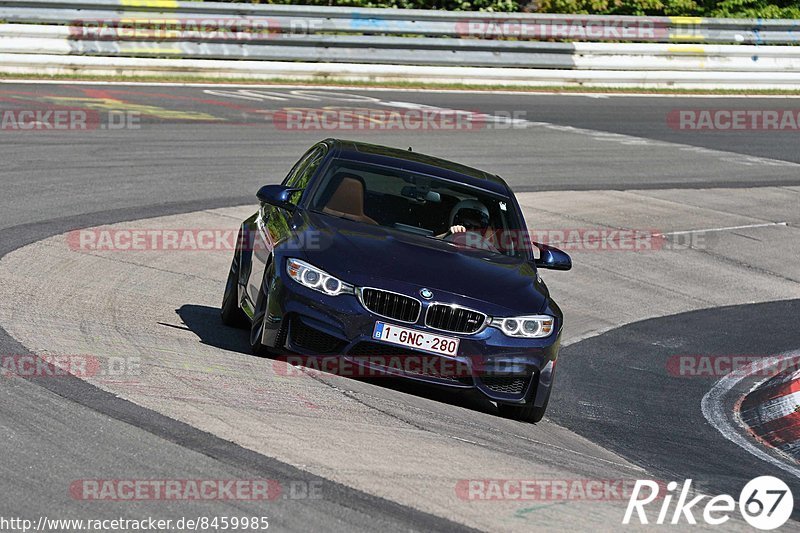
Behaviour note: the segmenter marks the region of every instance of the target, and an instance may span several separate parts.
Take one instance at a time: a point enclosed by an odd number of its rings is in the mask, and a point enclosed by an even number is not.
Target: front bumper
[[[476,389],[493,401],[511,404],[533,403],[541,407],[548,399],[553,380],[561,333],[561,315],[556,313],[556,332],[545,339],[525,339],[508,337],[495,327],[487,326],[471,335],[438,331],[424,325],[423,317],[414,324],[393,321],[374,314],[364,307],[354,295],[329,296],[307,288],[284,276],[280,276],[270,289],[268,314],[264,332],[264,343],[305,356],[339,359],[338,364],[326,366],[353,376],[374,375],[398,376],[441,386],[463,389]],[[460,339],[458,353],[453,357],[407,348],[373,339],[372,335],[377,320],[411,329]],[[408,364],[409,356],[424,362]],[[426,311],[424,301],[421,317]]]

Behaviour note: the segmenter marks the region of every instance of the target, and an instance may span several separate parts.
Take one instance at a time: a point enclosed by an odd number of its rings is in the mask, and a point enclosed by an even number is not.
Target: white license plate
[[[386,342],[407,347],[436,353],[440,354],[453,356],[457,354],[460,339],[443,336],[406,328],[381,322],[376,322],[373,334],[373,338]]]

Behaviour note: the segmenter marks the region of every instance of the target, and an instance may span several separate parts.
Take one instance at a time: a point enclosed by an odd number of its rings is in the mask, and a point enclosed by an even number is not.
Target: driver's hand
[[[455,225],[450,228],[450,233],[454,234],[457,233],[466,232],[466,227],[462,225]]]

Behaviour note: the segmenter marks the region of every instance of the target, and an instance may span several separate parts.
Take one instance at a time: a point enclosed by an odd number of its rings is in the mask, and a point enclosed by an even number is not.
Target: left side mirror
[[[559,249],[551,246],[538,243],[533,243],[540,251],[540,257],[534,261],[537,268],[541,268],[566,271],[572,269],[572,262],[570,256],[566,253]]]
[[[292,212],[297,207],[290,200],[292,193],[299,191],[300,189],[292,188],[281,185],[265,185],[259,189],[256,196],[260,201]]]

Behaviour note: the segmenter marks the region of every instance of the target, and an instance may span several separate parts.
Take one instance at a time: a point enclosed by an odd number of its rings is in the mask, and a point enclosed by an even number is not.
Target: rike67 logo
[[[770,476],[760,476],[748,482],[739,494],[738,503],[732,496],[725,494],[714,496],[691,494],[692,479],[686,479],[680,491],[676,493],[679,484],[674,481],[667,483],[665,495],[660,493],[664,485],[651,480],[636,480],[622,523],[628,525],[635,514],[641,524],[648,524],[653,517],[648,517],[645,506],[659,499],[661,504],[655,522],[657,524],[678,524],[684,521],[689,524],[696,524],[697,520],[694,513],[702,513],[702,520],[708,525],[721,525],[727,522],[737,510],[748,524],[759,530],[773,530],[785,524],[792,514],[794,501],[790,488],[780,479]],[[675,506],[671,509],[674,498]]]

